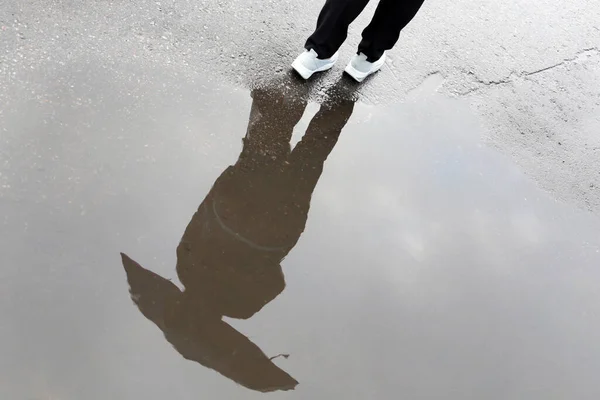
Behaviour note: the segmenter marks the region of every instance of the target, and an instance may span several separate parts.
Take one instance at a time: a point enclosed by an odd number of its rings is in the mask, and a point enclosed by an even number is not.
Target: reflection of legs
[[[305,100],[273,90],[254,90],[252,94],[253,99],[248,126],[240,161],[245,162],[264,157],[275,158],[289,155],[290,150],[290,141],[294,127],[300,120],[305,110],[307,104]]]
[[[351,116],[355,102],[348,100],[322,104],[320,109],[311,122],[303,138],[296,146],[291,155],[290,163],[295,175],[298,185],[304,189],[302,191],[310,196],[322,172],[325,160],[333,149],[337,141],[342,130]]]
[[[368,61],[372,62],[376,61],[382,57],[385,51],[391,49],[396,43],[399,37],[401,30],[411,21],[418,11],[424,0],[380,0],[375,14],[371,22],[363,32],[362,36],[363,38],[359,46],[359,51],[367,56]]]
[[[308,50],[314,49],[320,59],[326,59],[333,56],[346,39],[349,25],[353,22],[368,4],[369,0],[327,0],[318,18],[316,31],[307,39],[305,47]],[[395,2],[401,0],[391,0]]]

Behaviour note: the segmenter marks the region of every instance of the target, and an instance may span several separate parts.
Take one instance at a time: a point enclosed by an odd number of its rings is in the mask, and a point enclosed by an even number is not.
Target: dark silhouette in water
[[[305,228],[312,193],[322,172],[324,164],[353,110],[354,102],[332,98],[324,102],[308,128],[302,140],[291,150],[290,141],[293,129],[304,113],[307,103],[303,98],[287,95],[281,87],[276,89],[258,89],[252,92],[253,101],[248,128],[238,161],[221,174],[189,223],[177,249],[177,274],[185,289],[181,290],[170,281],[144,268],[123,253],[122,259],[130,287],[131,297],[145,317],[155,323],[163,332],[166,338],[184,358],[195,361],[250,389],[264,392],[294,389],[298,382],[275,364],[249,339],[222,320],[223,316],[241,319],[250,318],[283,291],[285,282],[280,263],[294,247]]]

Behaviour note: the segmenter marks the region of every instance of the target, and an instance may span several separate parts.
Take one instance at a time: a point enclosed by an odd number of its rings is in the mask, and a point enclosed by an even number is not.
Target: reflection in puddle
[[[156,324],[163,332],[166,338],[184,358],[197,362],[250,389],[264,392],[294,389],[298,382],[271,361],[278,356],[269,358],[249,339],[222,320],[223,316],[247,320],[281,293],[286,285],[280,264],[297,243],[305,227],[312,194],[322,172],[324,163],[337,141],[354,108],[354,102],[331,97],[324,103],[309,125],[304,137],[292,150],[290,144],[292,132],[304,113],[307,102],[294,96],[285,95],[281,89],[257,89],[252,93],[253,101],[248,128],[238,161],[221,174],[189,223],[177,249],[177,274],[185,289],[181,290],[168,280],[144,268],[126,255],[122,255],[132,298],[144,316]]]

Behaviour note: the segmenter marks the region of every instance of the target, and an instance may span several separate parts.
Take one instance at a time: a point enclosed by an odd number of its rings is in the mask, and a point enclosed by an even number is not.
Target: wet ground
[[[585,40],[568,48],[575,54],[539,73],[523,64],[509,80],[488,82],[486,78],[452,97],[452,68],[415,68],[416,85],[403,85],[402,70],[391,66],[361,88],[341,79],[337,70],[306,86],[286,74],[283,61],[268,52],[261,59],[242,36],[231,46],[249,55],[228,72],[222,58],[214,70],[199,71],[178,49],[131,47],[137,27],[172,26],[172,41],[189,41],[204,29],[215,35],[218,18],[228,16],[257,34],[286,23],[257,9],[257,2],[145,4],[100,2],[81,7],[69,2],[30,1],[25,4],[10,3],[2,15],[0,109],[0,394],[1,399],[251,399],[265,396],[304,399],[408,398],[413,399],[597,399],[600,393],[596,372],[600,367],[600,270],[600,220],[596,213],[594,183],[580,178],[598,172],[594,144],[598,113],[594,113],[598,52]],[[288,12],[297,27],[306,11],[285,2],[271,4]],[[432,12],[426,10],[409,37],[419,38]],[[267,47],[293,59],[292,43]],[[281,61],[281,71],[268,78],[269,60]],[[197,44],[209,54],[221,52],[213,41]],[[593,33],[595,22],[570,25]],[[571,179],[553,167],[565,163]]]

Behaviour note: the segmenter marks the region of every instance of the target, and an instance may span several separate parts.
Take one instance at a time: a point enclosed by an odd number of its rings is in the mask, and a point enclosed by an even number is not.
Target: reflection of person
[[[185,288],[184,292],[169,281],[143,268],[127,256],[122,255],[132,298],[142,313],[163,331],[166,338],[182,356],[214,370],[248,388],[259,391],[289,390],[297,386],[297,381],[278,367],[251,341],[222,320],[223,316],[248,319],[283,291],[285,283],[280,263],[296,244],[305,227],[312,193],[322,172],[324,162],[336,143],[340,133],[352,113],[354,103],[350,101],[329,101],[324,103],[310,124],[305,135],[292,151],[290,141],[293,129],[304,113],[306,102],[271,90],[255,90],[249,124],[242,151],[236,164],[226,169],[217,180],[188,225],[177,249],[177,274]]]
[[[385,62],[385,51],[391,49],[396,43],[403,28],[411,21],[418,11],[424,0],[380,0],[372,21],[362,33],[362,40],[358,47],[358,51],[346,67],[345,71],[358,82],[362,82],[366,77],[378,71]],[[316,30],[308,39],[305,45],[306,51],[298,56],[291,66],[305,79],[309,79],[314,73],[328,70],[333,67],[338,57],[338,50],[346,39],[349,26],[365,8],[370,0],[327,0],[319,16]]]

